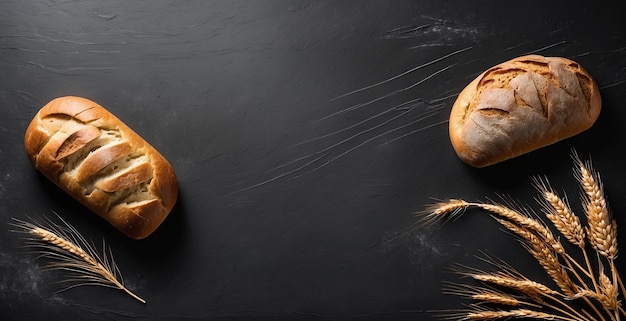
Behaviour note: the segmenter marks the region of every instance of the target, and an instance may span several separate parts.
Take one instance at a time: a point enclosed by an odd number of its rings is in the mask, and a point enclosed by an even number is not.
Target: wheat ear
[[[564,254],[565,250],[560,242],[546,226],[541,222],[530,217],[530,216],[512,208],[495,202],[490,203],[492,204],[482,203],[475,203],[474,205],[490,212],[500,217],[510,221],[540,236],[546,244],[550,245],[553,249],[553,250],[559,254]]]
[[[581,195],[587,217],[588,224],[587,231],[589,241],[593,248],[601,255],[610,260],[614,259],[617,255],[617,230],[616,221],[611,218],[608,208],[599,174],[593,170],[590,161],[584,162],[580,160],[576,154],[573,155],[574,159],[577,165],[575,175],[581,186],[583,193]]]
[[[452,272],[458,275],[471,278],[477,281],[488,284],[506,288],[522,293],[535,302],[540,304],[543,303],[542,297],[547,298],[553,298],[562,294],[541,283],[529,279],[514,270],[505,270],[497,272],[488,272],[478,269],[458,264],[452,267]]]
[[[586,249],[586,240],[585,229],[580,221],[580,219],[571,209],[566,198],[561,198],[552,188],[547,178],[542,179],[538,177],[534,177],[534,184],[541,196],[535,200],[541,205],[543,211],[546,216],[553,224],[560,233],[571,243],[579,247],[585,258],[585,262],[589,262]],[[586,284],[576,271],[581,271],[586,274],[589,278],[593,278],[591,272],[581,266],[576,260],[572,259],[570,255],[565,255],[564,258],[570,270],[585,288]],[[578,269],[574,269],[574,264]]]
[[[530,231],[511,222],[501,219],[495,219],[504,227],[518,236],[524,248],[536,259],[565,295],[570,296],[574,295],[578,290],[576,285],[572,281],[569,276],[566,269],[560,263],[558,258],[552,248]]]
[[[511,279],[525,281],[525,284],[533,284],[536,289],[543,289],[543,292],[538,293],[550,301],[541,300],[541,297],[530,298],[536,302],[555,311],[559,312],[563,315],[568,315],[574,320],[596,320],[592,317],[586,318],[579,312],[565,302],[571,298],[563,297],[567,300],[565,301],[558,299],[564,295],[555,291],[551,293],[544,290],[548,287],[540,283],[530,280],[508,263],[496,257],[483,252],[483,255],[478,257],[482,261],[491,265],[500,271],[494,274]],[[581,298],[586,301],[593,308],[591,309],[598,314],[601,312],[585,297]],[[478,274],[484,273],[477,269],[471,269],[466,267],[465,270],[468,271],[472,270]],[[584,309],[582,312],[585,313]]]
[[[619,279],[614,263],[618,251],[617,244],[617,222],[611,217],[606,200],[604,196],[604,191],[600,176],[593,168],[590,160],[583,162],[575,152],[572,156],[576,164],[575,171],[575,177],[579,182],[582,190],[581,197],[587,219],[587,226],[586,231],[591,247],[600,255],[606,258],[609,262],[612,272],[612,281],[602,273],[599,278],[599,282],[594,281],[596,292],[606,298],[605,292],[609,287],[617,291]],[[604,307],[612,306],[618,308],[612,309],[616,314],[614,318],[618,318],[618,311],[622,311],[617,303],[606,305]],[[610,287],[606,286],[608,282],[612,283]]]
[[[461,296],[483,303],[493,304],[516,307],[523,306],[529,306],[537,308],[541,308],[541,305],[524,301],[521,299],[512,295],[508,294],[494,288],[486,287],[482,287],[465,284],[460,284],[449,282],[448,281],[443,289],[443,294],[447,294]]]
[[[118,268],[109,250],[109,254],[103,249],[103,256],[98,255],[93,246],[84,239],[77,230],[59,217],[64,226],[57,225],[48,220],[46,224],[33,223],[13,218],[13,226],[19,229],[15,231],[27,233],[31,236],[28,240],[28,245],[37,249],[41,256],[49,258],[51,262],[46,267],[51,270],[63,270],[72,273],[73,277],[66,281],[76,281],[77,283],[61,291],[84,285],[97,285],[115,288],[122,290],[142,303],[147,302],[125,287]]]
[[[546,216],[554,225],[561,234],[571,243],[581,248],[585,248],[585,232],[578,216],[573,213],[566,199],[561,198],[558,194],[554,192],[546,178],[542,179],[537,176],[534,181],[535,186],[541,195],[541,198],[537,200]]]
[[[521,319],[550,320],[560,320],[567,321],[576,320],[569,317],[565,317],[553,314],[537,311],[526,309],[515,309],[511,310],[500,310],[494,311],[490,310],[469,312],[466,316],[465,320],[498,320]]]
[[[449,221],[454,219],[464,212],[464,210],[471,206],[471,203],[458,199],[451,199],[447,201],[441,201],[427,206],[425,210],[417,213],[420,218],[417,222],[419,226],[429,226],[441,221]]]

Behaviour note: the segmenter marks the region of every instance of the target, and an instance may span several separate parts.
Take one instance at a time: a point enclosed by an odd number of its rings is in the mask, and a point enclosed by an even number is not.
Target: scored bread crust
[[[601,108],[601,99],[599,89],[593,79],[577,62],[561,57],[545,57],[538,55],[529,55],[516,58],[492,67],[481,74],[462,90],[452,108],[449,123],[449,136],[454,149],[461,160],[474,167],[485,167],[529,152],[573,136],[591,127],[599,115]]]
[[[166,217],[175,205],[178,195],[178,182],[172,166],[159,152],[119,119],[100,105],[88,99],[72,96],[67,96],[54,99],[41,108],[35,116],[26,130],[24,144],[27,156],[34,166],[49,179],[85,206],[99,215],[123,233],[134,239],[142,239],[153,233]]]

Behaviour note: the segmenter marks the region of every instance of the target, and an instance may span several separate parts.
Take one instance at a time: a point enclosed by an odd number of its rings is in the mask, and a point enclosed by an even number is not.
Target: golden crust
[[[44,106],[35,116],[26,131],[24,142],[26,153],[33,165],[49,179],[73,197],[131,238],[140,239],[148,236],[161,224],[176,203],[178,194],[178,183],[172,167],[160,153],[120,120],[97,103],[81,97],[67,96],[55,99]]]
[[[601,101],[599,89],[589,74],[577,63],[565,58],[530,55],[516,58],[495,66],[482,73],[461,91],[452,108],[450,116],[449,129],[450,140],[455,151],[461,160],[474,167],[485,167],[529,152],[573,136],[591,127],[595,122],[601,110]]]

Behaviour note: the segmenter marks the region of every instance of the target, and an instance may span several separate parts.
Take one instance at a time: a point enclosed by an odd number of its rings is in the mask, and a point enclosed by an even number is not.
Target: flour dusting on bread
[[[518,156],[573,136],[591,127],[597,119],[601,109],[601,100],[599,90],[592,78],[579,64],[566,58],[531,55],[516,58],[490,68],[475,79],[460,93],[452,108],[449,125],[450,140],[459,158],[471,166],[484,167]]]

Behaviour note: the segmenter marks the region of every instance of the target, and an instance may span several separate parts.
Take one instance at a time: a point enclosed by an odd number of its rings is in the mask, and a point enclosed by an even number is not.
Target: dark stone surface
[[[484,2],[452,1],[0,1],[0,276],[0,312],[1,320],[428,320],[436,318],[428,311],[462,309],[462,300],[441,293],[442,282],[459,280],[445,271],[454,263],[482,266],[473,256],[486,249],[539,279],[542,271],[512,237],[501,230],[486,214],[475,210],[443,228],[418,229],[415,214],[436,198],[480,200],[502,193],[536,209],[533,175],[546,175],[558,191],[566,190],[575,206],[579,189],[572,174],[570,152],[574,147],[583,158],[591,157],[602,178],[612,208],[620,224],[626,207],[623,160],[618,152],[624,147],[626,110],[626,11],[620,2],[562,1]],[[118,116],[166,156],[175,168],[181,187],[179,203],[156,233],[142,241],[129,240],[40,176],[27,161],[22,145],[25,129],[37,110],[52,98],[76,94],[96,101]],[[529,53],[566,57],[581,63],[600,85],[604,106],[596,126],[578,136],[515,159],[484,169],[473,169],[459,162],[448,140],[447,116],[458,92],[481,71],[500,62]],[[98,287],[81,287],[58,293],[64,274],[42,271],[42,262],[24,249],[21,235],[10,231],[13,217],[44,216],[54,218],[53,210],[97,245],[105,238],[129,287],[148,301],[145,306],[116,290]]]

